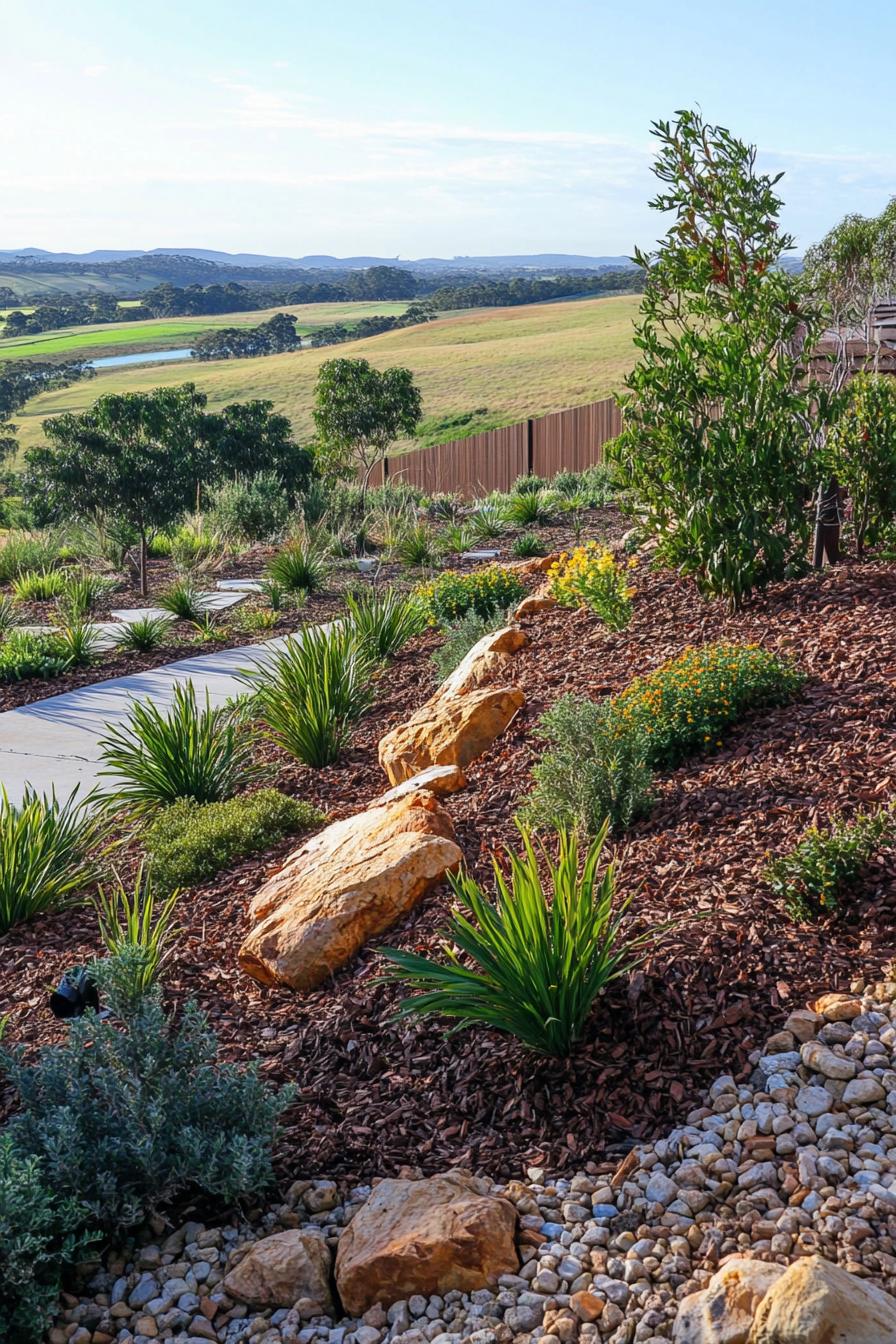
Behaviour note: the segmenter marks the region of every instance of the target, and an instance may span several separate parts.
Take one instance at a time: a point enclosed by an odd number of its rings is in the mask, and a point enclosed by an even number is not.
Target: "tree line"
[[[572,272],[548,278],[476,279],[469,283],[440,286],[430,297],[430,302],[438,310],[473,307],[510,306],[541,302],[552,299],[620,293],[634,293],[643,291],[644,277],[642,270],[634,267],[608,269],[597,274]]]

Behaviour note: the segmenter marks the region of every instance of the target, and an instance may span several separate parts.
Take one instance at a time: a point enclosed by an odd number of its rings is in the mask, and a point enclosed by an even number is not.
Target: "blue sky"
[[[98,247],[200,246],[291,255],[319,252],[412,256],[553,251],[617,254],[651,242],[662,229],[645,204],[652,192],[650,121],[692,105],[759,147],[764,168],[784,171],[785,223],[804,247],[848,211],[878,212],[896,190],[892,66],[896,11],[879,0],[858,8],[827,0],[712,4],[697,0],[606,4],[577,0],[412,0],[177,0],[137,5],[133,0],[1,0],[0,39],[4,55],[0,112],[0,247],[34,246],[77,251]]]

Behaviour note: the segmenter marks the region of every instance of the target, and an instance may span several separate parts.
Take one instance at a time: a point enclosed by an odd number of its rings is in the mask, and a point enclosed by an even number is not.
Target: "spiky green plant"
[[[18,601],[27,602],[47,601],[60,597],[64,592],[66,584],[66,577],[62,571],[43,567],[39,569],[25,570],[11,580],[12,593]]]
[[[454,913],[445,934],[443,962],[409,952],[385,948],[392,976],[407,982],[417,993],[401,1002],[398,1016],[441,1016],[455,1019],[461,1028],[477,1022],[509,1034],[540,1053],[556,1057],[568,1056],[582,1035],[596,998],[611,982],[626,975],[638,965],[659,930],[627,935],[622,924],[632,897],[616,905],[616,862],[598,874],[608,829],[604,826],[585,853],[580,872],[580,846],[575,834],[560,831],[558,860],[535,846],[528,831],[521,826],[523,852],[504,855],[509,867],[509,882],[498,859],[493,860],[496,900],[489,900],[479,883],[465,871],[449,880],[462,908]]]
[[[530,526],[549,522],[556,507],[555,499],[550,493],[544,490],[533,492],[513,494],[508,497],[503,509],[503,516],[508,523],[514,526]]]
[[[408,641],[426,628],[426,619],[419,602],[393,588],[383,591],[369,590],[362,593],[346,593],[350,624],[362,644],[377,661],[383,661],[397,654]]]
[[[53,793],[48,798],[26,788],[21,804],[11,802],[4,787],[0,786],[0,935],[21,922],[42,913],[59,910],[84,891],[98,877],[98,863],[91,855],[104,834],[104,824],[97,814],[90,796],[78,803],[75,792],[61,803]]]
[[[132,888],[126,887],[116,870],[113,874],[114,880],[110,887],[100,886],[95,900],[100,936],[108,954],[116,958],[130,952],[129,964],[132,973],[134,1001],[147,992],[158,978],[162,965],[170,952],[173,941],[182,930],[173,926],[173,919],[180,893],[176,888],[162,902],[156,899],[151,874],[142,861],[137,869]]]
[[[533,532],[524,532],[515,538],[511,548],[514,556],[521,559],[543,556],[547,553],[544,544],[538,534]]]
[[[9,595],[0,595],[0,638],[19,625],[19,614],[15,604]]]
[[[495,505],[489,504],[484,504],[470,515],[467,521],[475,542],[479,543],[495,539],[503,535],[505,528],[505,521],[502,509]]]
[[[144,616],[135,621],[123,623],[121,632],[116,634],[116,648],[132,652],[150,652],[164,645],[169,637],[173,617],[166,615],[164,616]]]
[[[59,538],[51,532],[45,533],[34,533],[10,531],[0,542],[0,582],[9,582],[27,571],[50,569],[58,563]]]
[[[306,627],[300,637],[290,638],[277,652],[246,673],[243,679],[252,692],[254,709],[271,739],[305,764],[317,769],[335,762],[348,741],[353,724],[372,702],[374,691],[372,683],[374,659],[349,624],[341,623],[330,626]]]
[[[324,548],[316,538],[303,536],[292,539],[271,559],[268,566],[267,577],[285,591],[310,593],[319,590],[323,585],[326,573],[326,561]]]
[[[419,520],[402,532],[393,546],[395,554],[401,564],[409,568],[430,566],[434,563],[437,555],[436,540],[431,528]]]
[[[189,578],[179,578],[172,583],[158,599],[158,605],[176,618],[194,623],[201,621],[207,612],[201,591]]]
[[[198,705],[194,686],[190,681],[175,687],[174,702],[167,714],[148,701],[135,701],[128,723],[108,730],[100,745],[105,768],[99,773],[114,780],[105,796],[110,803],[143,812],[187,797],[203,803],[229,798],[258,775],[258,767],[253,763],[254,737],[245,724],[238,723],[233,711],[226,707],[211,708],[207,691],[204,709]]]
[[[100,652],[102,641],[100,633],[94,625],[79,616],[63,620],[57,627],[56,637],[64,654],[71,666],[80,667],[88,666],[96,660]]]
[[[77,571],[64,575],[64,586],[58,598],[59,607],[70,620],[77,620],[85,618],[107,594],[116,586],[114,580],[85,571]]]

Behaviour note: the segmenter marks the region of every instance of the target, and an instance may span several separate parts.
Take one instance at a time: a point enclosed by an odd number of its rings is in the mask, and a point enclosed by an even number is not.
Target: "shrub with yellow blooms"
[[[629,624],[632,614],[632,599],[636,590],[629,585],[626,568],[617,562],[613,555],[607,548],[592,540],[561,555],[548,571],[549,591],[561,605],[591,609],[611,630],[621,630]]]

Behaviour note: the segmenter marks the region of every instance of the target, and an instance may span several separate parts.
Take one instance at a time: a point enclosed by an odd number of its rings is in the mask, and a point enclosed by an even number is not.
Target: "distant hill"
[[[231,253],[201,248],[162,248],[121,250],[99,249],[84,253],[54,252],[31,247],[16,249],[0,249],[0,257],[10,262],[20,258],[35,262],[89,265],[123,261],[150,256],[172,256],[189,257],[227,267],[282,267],[288,269],[361,269],[376,265],[389,265],[417,271],[521,270],[550,268],[591,270],[609,267],[616,268],[631,265],[629,258],[624,256],[593,256],[557,253],[405,259],[394,257],[365,256],[337,257],[325,254],[288,257],[249,253]]]

